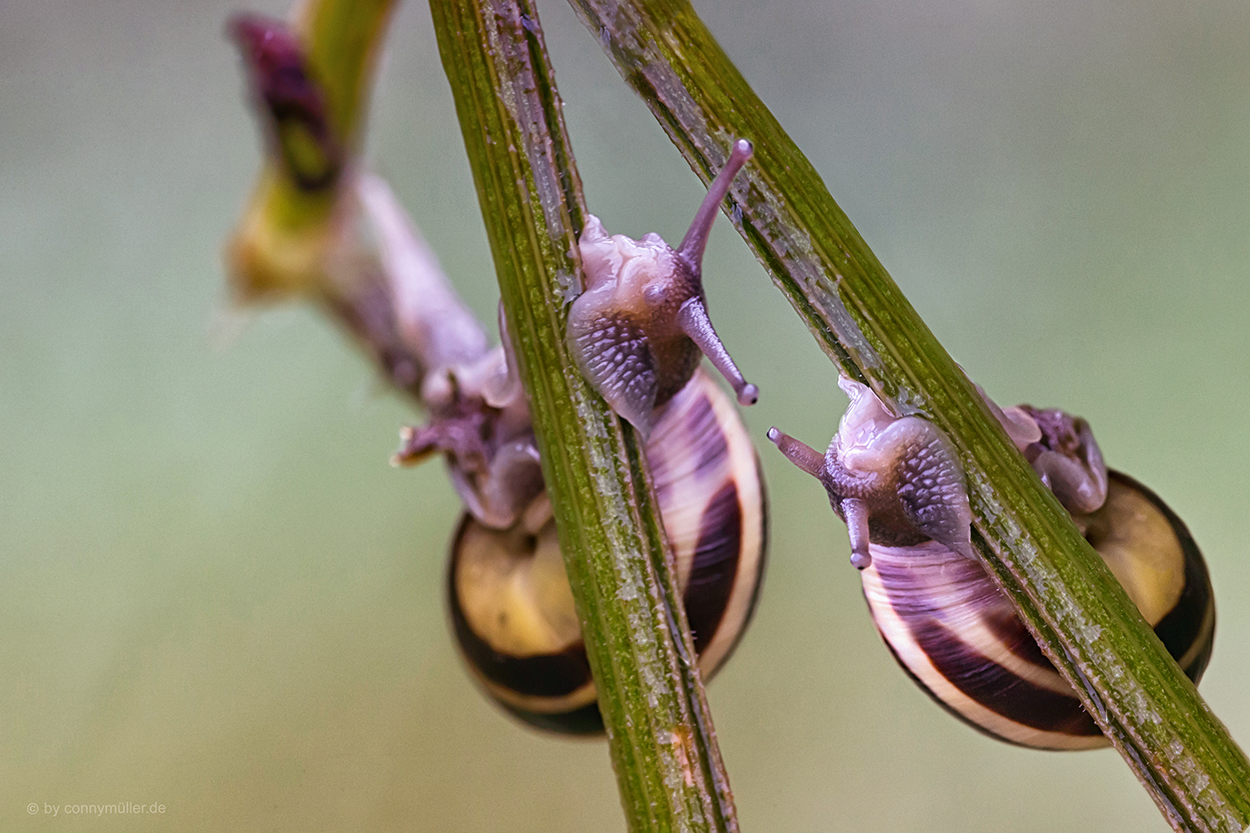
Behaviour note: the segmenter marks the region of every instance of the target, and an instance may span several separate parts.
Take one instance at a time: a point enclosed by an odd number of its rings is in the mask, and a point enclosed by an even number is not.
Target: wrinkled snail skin
[[[839,515],[848,501],[834,470],[844,461],[882,469],[876,473],[884,493],[868,495],[867,511],[890,522],[860,524],[871,529],[860,571],[865,599],[881,638],[907,674],[940,705],[976,729],[1010,743],[1044,749],[1085,749],[1109,744],[1066,681],[1043,654],[1003,591],[948,525],[936,527],[948,541],[929,536],[912,543],[919,524],[905,519],[922,515],[906,499],[890,493],[909,491],[906,459],[914,454],[891,439],[894,420],[864,386],[843,380],[853,403],[825,457],[773,429],[769,436],[794,463],[821,478]],[[1020,448],[1072,514],[1074,522],[1106,563],[1185,674],[1197,684],[1211,656],[1215,619],[1213,591],[1203,558],[1184,524],[1154,493],[1123,473],[1107,470],[1086,423],[1057,411],[1041,411],[1025,406],[1000,411],[993,408]],[[910,482],[941,481],[925,470],[950,464],[940,451],[910,475]],[[939,487],[934,494],[945,497],[950,491]]]
[[[454,632],[467,663],[488,695],[513,715],[538,728],[574,735],[602,732],[603,725],[549,506],[544,506],[510,530],[490,530],[466,513],[454,539],[448,578],[449,608]],[[678,578],[703,677],[709,679],[731,654],[754,612],[765,566],[766,508],[757,455],[729,397],[701,368],[658,414],[646,450],[664,526],[674,552]]]

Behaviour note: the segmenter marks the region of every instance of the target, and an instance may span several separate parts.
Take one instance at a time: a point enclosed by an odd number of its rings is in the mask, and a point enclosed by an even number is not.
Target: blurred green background
[[[0,17],[0,829],[557,831],[620,830],[622,819],[603,743],[553,740],[516,726],[478,695],[452,648],[441,602],[445,548],[459,509],[439,465],[399,471],[386,465],[401,423],[420,421],[321,318],[300,307],[241,317],[225,309],[220,249],[257,171],[259,140],[223,23],[234,4],[5,0]],[[1204,695],[1242,744],[1250,743],[1250,575],[1244,542],[1250,419],[1250,8],[1243,2],[981,2],[721,0],[696,4],[723,45],[823,175],[832,192],[952,354],[999,401],[1063,406],[1090,419],[1109,461],[1155,488],[1184,518],[1209,558],[1221,617]],[[831,436],[844,403],[832,369],[727,223],[720,223],[707,256],[708,291],[718,329],[763,399],[746,414],[771,478],[773,533],[768,580],[752,631],[708,693],[745,830],[1164,831],[1162,819],[1114,752],[1061,754],[1012,749],[976,734],[941,711],[897,670],[869,622],[841,527],[820,489],[762,441],[772,423],[819,446]],[[493,271],[425,6],[409,2],[396,19],[374,100],[368,155],[405,201],[459,287],[484,319],[494,320]],[[590,207],[613,233],[682,235],[703,189],[564,3],[541,8]],[[44,804],[164,803],[158,817],[48,818]]]

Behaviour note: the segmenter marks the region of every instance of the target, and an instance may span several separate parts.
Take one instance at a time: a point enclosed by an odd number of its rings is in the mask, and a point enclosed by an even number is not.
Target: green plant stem
[[[443,65],[450,81],[496,265],[506,317],[539,442],[545,482],[553,502],[560,541],[579,614],[626,815],[632,830],[737,830],[732,801],[699,682],[693,648],[638,444],[578,373],[565,345],[566,297],[581,275],[575,240],[586,213],[536,12],[528,0],[431,0]]]
[[[969,382],[914,311],[825,188],[819,176],[724,54],[684,0],[571,0],[622,75],[642,97],[693,168],[706,180],[722,164],[728,137],[743,136],[755,141],[756,156],[730,193],[742,211],[735,224],[823,348],[843,371],[866,382],[899,413],[920,413],[943,428],[957,445],[967,474],[974,513],[974,537],[989,569],[1007,592],[1046,653],[1071,684],[1175,829],[1241,833],[1250,820],[1250,763],[1159,642],[1113,577],[1004,435]]]
[[[320,82],[327,99],[329,118],[334,134],[353,156],[358,152],[362,137],[374,67],[396,0],[308,0],[295,11],[295,29],[307,47],[307,61]]]

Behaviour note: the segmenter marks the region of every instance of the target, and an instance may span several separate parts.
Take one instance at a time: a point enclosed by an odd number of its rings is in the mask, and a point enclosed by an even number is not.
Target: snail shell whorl
[[[910,547],[871,546],[872,564],[861,573],[865,597],[880,634],[904,670],[940,704],[972,726],[1005,741],[1038,748],[1075,749],[1104,746],[1108,743],[1071,688],[1044,656],[1009,601],[981,564],[931,541]],[[1097,512],[1075,518],[1185,673],[1197,684],[1210,658],[1215,621],[1212,587],[1200,553],[1182,522],[1155,494],[1125,475],[1111,471],[1107,502]]]
[[[701,368],[684,388],[660,411],[645,448],[664,524],[674,554],[677,576],[704,679],[710,678],[731,653],[752,615],[763,574],[766,537],[766,511],[759,463],[750,439],[728,395]],[[556,537],[554,520],[527,529],[524,521],[507,530],[490,530],[466,513],[454,538],[448,580],[449,605],[454,633],[468,663],[487,693],[507,710],[532,725],[553,731],[582,734],[602,731],[594,687]]]

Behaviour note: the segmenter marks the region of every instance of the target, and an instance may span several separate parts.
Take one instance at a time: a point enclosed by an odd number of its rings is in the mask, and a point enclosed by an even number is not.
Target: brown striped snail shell
[[[791,460],[823,481],[835,510],[846,519],[869,610],[886,646],[911,678],[943,707],[975,728],[1004,741],[1037,748],[1072,749],[1103,747],[1108,742],[1069,686],[1043,654],[1003,592],[970,551],[966,486],[948,440],[940,430],[918,417],[894,418],[867,387],[845,379],[839,383],[853,400],[828,451],[824,456],[773,428],[768,435]],[[1211,656],[1215,618],[1213,592],[1203,558],[1184,524],[1154,493],[1123,473],[1107,470],[1087,423],[1062,412],[1021,406],[996,412],[1018,447],[1073,516],[1073,520],[1105,562],[1187,676],[1197,684]]]
[[[540,728],[567,733],[602,732],[596,696],[550,508],[544,496],[509,529],[491,529],[466,512],[453,542],[447,595],[456,639],[473,673],[490,697],[521,720]],[[646,449],[664,525],[674,553],[677,576],[704,679],[710,678],[730,655],[752,615],[763,576],[766,535],[766,507],[759,464],[748,435],[729,397],[702,369],[658,412]]]
[[[751,155],[751,143],[739,140],[712,186],[681,246],[675,251],[654,234],[637,241],[622,236],[608,237],[596,217],[590,217],[579,243],[588,289],[573,302],[569,320],[570,349],[591,382],[612,407],[640,430],[703,677],[710,678],[729,656],[752,616],[763,574],[766,537],[766,507],[760,466],[747,432],[727,394],[698,366],[702,349],[729,380],[743,403],[756,400],[756,388],[744,381],[707,320],[700,263],[709,230],[733,177]],[[443,453],[466,508],[452,544],[447,588],[453,631],[468,666],[486,693],[510,713],[533,726],[559,732],[584,734],[602,731],[597,699],[549,503],[541,479],[536,446],[522,391],[508,368],[516,367],[501,347],[474,360],[452,363],[427,377],[422,394],[434,417],[428,426],[407,431],[397,462],[413,462],[433,452]]]

